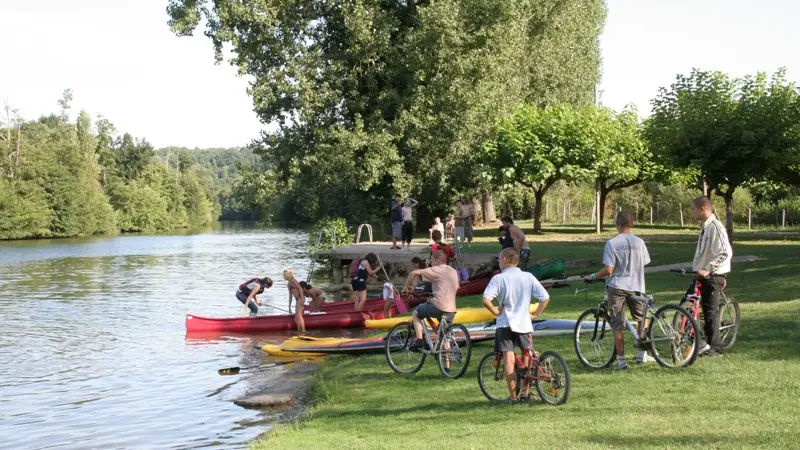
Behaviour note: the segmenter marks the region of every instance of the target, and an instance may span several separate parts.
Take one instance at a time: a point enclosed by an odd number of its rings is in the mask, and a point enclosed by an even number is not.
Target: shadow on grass
[[[721,432],[712,431],[714,425],[708,423],[708,427],[702,426],[693,427],[685,426],[671,431],[668,435],[648,433],[647,428],[642,428],[640,432],[626,436],[621,436],[617,434],[606,434],[596,433],[586,438],[586,443],[605,446],[609,448],[658,448],[697,447],[702,446],[712,448],[716,448],[732,446],[736,447],[741,446],[740,442],[744,439],[748,446],[758,443],[762,444],[794,441],[795,437],[790,431],[765,433],[757,428],[743,437],[740,433],[735,436]]]
[[[744,315],[737,343],[730,351],[735,353],[740,351],[752,358],[767,361],[786,359],[800,359],[800,345],[797,345],[797,338],[800,338],[800,322],[796,320],[789,320],[777,318],[756,318],[750,319]]]
[[[420,404],[416,403],[410,406],[402,408],[377,408],[359,409],[350,411],[318,412],[315,414],[315,418],[324,418],[337,419],[349,416],[355,416],[360,417],[367,416],[372,418],[381,417],[399,417],[406,413],[410,414],[419,413],[429,417],[432,413],[436,414],[437,420],[446,420],[448,413],[459,417],[463,417],[463,411],[467,409],[482,408],[492,404],[487,400],[455,401],[448,401],[448,402]]]

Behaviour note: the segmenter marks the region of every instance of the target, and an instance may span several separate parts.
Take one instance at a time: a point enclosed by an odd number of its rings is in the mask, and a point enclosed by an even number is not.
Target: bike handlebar
[[[684,269],[671,269],[670,272],[674,273],[678,273],[682,275],[691,274],[695,274],[698,272]]]

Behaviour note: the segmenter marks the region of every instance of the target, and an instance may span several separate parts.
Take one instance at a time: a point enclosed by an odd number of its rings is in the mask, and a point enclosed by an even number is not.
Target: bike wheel
[[[594,369],[608,368],[612,363],[616,354],[613,338],[613,332],[609,324],[610,319],[607,313],[596,309],[591,309],[584,312],[577,321],[573,334],[574,345],[579,361],[585,366]]]
[[[684,309],[675,305],[666,305],[658,310],[653,315],[648,332],[648,345],[652,351],[653,356],[662,367],[669,368],[677,368],[689,366],[696,360],[699,349],[699,328],[694,318]]]
[[[446,377],[451,378],[458,378],[464,375],[468,367],[471,355],[471,341],[468,330],[462,324],[455,324],[448,327],[444,332],[441,344],[439,347],[438,362],[441,373]]]
[[[418,350],[413,350],[409,349],[409,345],[415,341],[415,333],[410,323],[401,323],[393,327],[387,336],[385,346],[385,354],[387,362],[394,372],[401,374],[413,374],[420,370],[425,360],[426,354]]]
[[[735,345],[738,335],[740,324],[740,309],[738,303],[734,298],[729,298],[721,305],[720,312],[720,342],[724,349],[730,349]]]
[[[547,351],[541,354],[538,359],[539,361],[538,367],[532,369],[537,371],[536,376],[546,378],[545,380],[535,379],[536,389],[541,399],[547,404],[557,406],[566,403],[569,397],[571,386],[571,375],[566,362],[562,356],[555,352]]]
[[[502,353],[492,352],[485,355],[479,363],[477,376],[479,386],[482,392],[489,400],[496,401],[504,401],[509,398],[509,389],[504,374],[504,359]],[[521,386],[519,373],[515,371],[517,378],[517,392],[518,394]]]

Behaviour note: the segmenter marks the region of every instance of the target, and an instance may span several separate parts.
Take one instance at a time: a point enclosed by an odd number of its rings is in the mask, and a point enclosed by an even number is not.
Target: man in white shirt
[[[531,355],[527,350],[532,349],[532,320],[542,314],[549,302],[549,294],[532,274],[517,267],[519,263],[520,253],[514,248],[505,248],[500,255],[499,262],[502,272],[492,278],[483,295],[483,305],[497,317],[496,322],[495,352],[503,352],[504,373],[509,389],[511,402],[530,401],[530,380],[523,378],[520,399],[517,398],[514,348],[515,344],[523,350],[523,365],[527,366]],[[539,302],[534,313],[530,313],[531,298],[536,298]],[[494,298],[498,300],[499,308],[492,304]]]
[[[713,213],[713,205],[708,197],[702,196],[695,199],[692,204],[692,214],[695,219],[702,221],[701,233],[699,237],[693,262],[693,270],[697,272],[701,293],[701,305],[704,316],[704,330],[707,343],[701,348],[699,354],[707,354],[707,356],[719,356],[722,352],[719,329],[719,294],[725,286],[727,275],[731,269],[731,261],[733,254],[725,228]]]
[[[603,259],[604,269],[587,277],[588,281],[608,277],[606,284],[608,304],[610,315],[610,324],[613,331],[615,347],[618,361],[613,370],[622,370],[628,367],[624,352],[625,315],[623,305],[627,303],[633,319],[638,325],[638,329],[640,336],[644,328],[644,305],[631,297],[645,293],[645,285],[644,268],[650,261],[649,253],[643,240],[631,233],[634,222],[633,214],[628,211],[620,211],[616,217],[615,224],[619,234],[608,241],[604,249]],[[637,363],[643,363],[647,358],[646,352],[642,350],[637,355],[636,359]]]

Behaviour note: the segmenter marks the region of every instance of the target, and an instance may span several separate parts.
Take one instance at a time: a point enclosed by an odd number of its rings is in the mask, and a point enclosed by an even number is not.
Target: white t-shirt
[[[402,208],[402,215],[403,221],[412,221],[412,207],[404,206]]]
[[[643,240],[635,235],[628,233],[622,233],[607,241],[604,249],[603,264],[607,266],[614,266],[613,272],[607,282],[607,287],[641,293],[645,293],[645,284],[644,267],[650,263],[649,253]]]
[[[530,272],[524,271],[517,267],[508,267],[499,274],[494,276],[489,283],[483,294],[483,298],[487,298],[492,300],[497,299],[499,304],[500,313],[497,317],[496,328],[510,327],[513,332],[520,333],[527,333],[534,332],[530,315],[531,298],[535,298],[541,303],[549,298],[549,294],[537,279]]]

